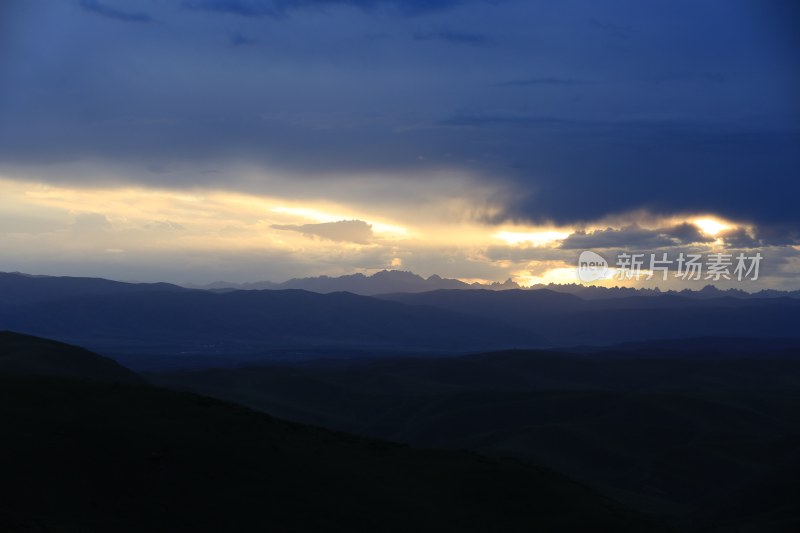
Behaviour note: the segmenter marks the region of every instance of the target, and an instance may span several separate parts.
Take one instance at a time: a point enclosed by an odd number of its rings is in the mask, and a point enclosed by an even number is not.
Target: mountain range
[[[437,275],[431,275],[427,279],[411,272],[392,270],[383,270],[368,276],[361,273],[336,277],[325,276],[302,278],[295,278],[279,283],[267,281],[244,283],[236,283],[220,281],[205,285],[185,284],[186,287],[213,290],[263,290],[298,289],[321,293],[340,292],[349,292],[362,295],[373,295],[398,292],[423,292],[442,289],[479,289],[496,290],[517,289],[521,287],[510,279],[502,283],[466,283],[457,279],[443,278]]]
[[[566,531],[795,532],[800,525],[800,454],[800,334],[800,300],[787,293],[746,295],[713,289],[687,293],[626,291],[580,295],[548,289],[445,289],[365,295],[301,290],[200,290],[173,285],[0,273],[0,413],[5,427],[0,449],[0,531],[200,531],[268,529],[280,531],[437,531],[441,530]]]
[[[265,281],[244,283],[237,283],[220,281],[204,285],[188,283],[182,285],[188,288],[218,291],[241,290],[268,290],[297,289],[320,293],[345,292],[369,296],[396,293],[407,293],[428,292],[438,290],[511,290],[515,289],[538,290],[543,289],[575,295],[585,299],[594,299],[617,298],[631,296],[659,296],[663,294],[677,294],[685,297],[701,299],[726,296],[740,298],[791,297],[800,299],[800,290],[792,291],[782,291],[766,289],[753,293],[734,288],[722,290],[708,284],[700,290],[665,291],[655,288],[609,287],[576,284],[538,284],[524,288],[509,278],[503,282],[481,283],[477,282],[467,283],[457,279],[445,278],[435,275],[425,278],[411,272],[392,270],[383,270],[369,276],[361,273],[336,277],[323,276],[317,277],[294,278],[284,282]]]
[[[444,290],[364,296],[346,292],[320,293],[294,289],[217,291],[190,289],[168,284],[131,284],[91,278],[36,277],[13,273],[0,275],[0,328],[78,344],[114,357],[135,356],[140,360],[133,366],[148,368],[148,358],[161,366],[169,355],[172,363],[188,366],[250,363],[254,359],[339,357],[343,351],[351,356],[409,352],[441,355],[489,350],[584,345],[598,346],[655,339],[676,339],[696,337],[798,338],[796,326],[800,321],[800,299],[786,296],[736,298],[725,291],[708,298],[669,293],[588,299],[547,289],[527,290]]]

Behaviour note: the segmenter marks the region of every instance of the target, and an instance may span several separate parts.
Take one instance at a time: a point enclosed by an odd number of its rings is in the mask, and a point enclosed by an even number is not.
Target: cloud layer
[[[360,220],[344,220],[342,221],[310,224],[294,225],[286,225],[276,224],[272,225],[273,229],[293,231],[299,232],[306,235],[312,235],[339,242],[350,242],[358,244],[369,244],[373,237],[372,226],[365,222]]]
[[[461,0],[185,0],[181,2],[94,0],[32,2],[11,0],[0,5],[0,175],[10,183],[37,183],[72,190],[155,190],[192,195],[228,193],[275,199],[292,206],[307,204],[342,217],[270,220],[269,242],[296,239],[282,254],[316,241],[365,247],[350,269],[397,260],[435,274],[434,264],[459,270],[440,274],[504,279],[510,271],[537,270],[535,265],[500,266],[502,244],[483,237],[509,229],[523,233],[555,228],[569,235],[538,260],[559,262],[580,248],[712,246],[793,250],[800,238],[800,179],[799,43],[792,23],[799,11],[789,4],[735,0],[654,2],[574,0],[547,2]],[[473,242],[455,231],[454,252],[441,243],[394,250],[380,224],[413,228],[422,236],[464,227],[479,233]],[[95,227],[98,235],[119,230],[121,219],[93,205],[79,206],[66,224]],[[39,232],[57,223],[30,207],[30,211],[2,214],[12,232]],[[712,237],[687,222],[705,213],[737,224]],[[192,236],[192,218],[167,211],[141,217],[143,225],[170,221],[186,227],[180,239]],[[236,249],[241,226],[220,215],[219,229]],[[509,258],[541,253],[540,247],[516,243],[507,250]],[[634,213],[642,212],[664,223],[643,223]]]

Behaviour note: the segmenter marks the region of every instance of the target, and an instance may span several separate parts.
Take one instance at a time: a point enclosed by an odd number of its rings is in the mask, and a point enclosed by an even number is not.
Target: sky
[[[790,0],[528,0],[2,0],[0,12],[0,270],[173,282],[252,281],[397,269],[474,281],[514,280],[522,284],[576,282],[575,266],[581,250],[594,250],[613,262],[620,253],[763,254],[759,280],[710,280],[723,287],[800,289],[800,6]],[[631,284],[677,288],[691,285],[683,279]]]

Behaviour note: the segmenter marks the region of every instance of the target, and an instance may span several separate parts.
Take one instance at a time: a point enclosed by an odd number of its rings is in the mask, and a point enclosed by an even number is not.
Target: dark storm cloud
[[[470,0],[459,0],[184,0],[183,5],[190,9],[238,15],[245,17],[278,17],[293,9],[314,8],[321,8],[339,5],[350,6],[362,9],[370,9],[385,6],[391,6],[406,14],[416,14],[445,9]]]
[[[791,246],[800,244],[800,230],[782,225],[765,225],[753,228],[752,232],[748,232],[742,228],[737,228],[719,233],[719,237],[725,242],[726,246],[734,248],[746,248]]]
[[[743,228],[736,228],[728,231],[721,232],[720,236],[728,247],[737,248],[752,248],[764,245],[759,240],[754,238]]]
[[[668,236],[674,240],[676,244],[686,244],[711,242],[715,239],[702,233],[696,225],[689,223],[682,223],[671,227],[654,230],[660,233]]]
[[[438,40],[458,44],[474,46],[486,46],[491,44],[491,39],[487,36],[483,34],[459,31],[444,30],[429,32],[415,32],[413,36],[415,40],[421,41],[432,40]]]
[[[102,3],[96,0],[80,0],[79,4],[84,10],[107,18],[130,22],[151,22],[153,19],[149,14],[142,12],[129,11],[115,8],[111,6]]]
[[[627,226],[620,229],[609,228],[590,232],[578,231],[570,235],[561,242],[561,249],[591,249],[626,248],[634,250],[653,249],[698,243],[712,242],[715,238],[704,235],[692,224],[685,223],[670,227],[649,230],[636,225]]]
[[[492,155],[495,160],[513,161],[514,167],[505,171],[521,182],[530,184],[527,195],[520,194],[511,212],[523,218],[527,215],[564,223],[596,220],[605,214],[643,208],[665,214],[677,211],[713,212],[730,218],[796,225],[800,218],[800,210],[796,209],[796,199],[800,193],[800,181],[794,178],[800,168],[800,130],[793,126],[752,121],[732,122],[691,119],[632,120],[567,118],[548,116],[459,114],[442,121],[439,125],[469,131],[474,138],[493,139]]]
[[[270,1],[240,0],[184,0],[183,6],[190,9],[237,15],[245,17],[262,17],[266,16],[277,17],[280,13],[276,2]]]
[[[727,79],[723,74],[714,72],[706,73],[678,72],[674,72],[672,73],[664,73],[650,78],[647,80],[656,83],[681,82],[698,82],[719,83],[723,83],[727,81]]]
[[[229,38],[229,42],[231,46],[245,46],[257,44],[258,40],[237,32],[230,35]]]
[[[306,235],[312,235],[335,241],[346,242],[351,242],[359,244],[368,244],[373,238],[372,226],[365,222],[360,220],[344,220],[335,222],[310,224],[296,225],[276,225],[270,226],[274,229],[300,232]]]
[[[590,19],[590,21],[593,26],[605,32],[614,38],[628,40],[634,32],[633,28],[629,26],[621,25],[611,22],[594,18]]]
[[[357,0],[322,1],[188,0],[182,4],[112,0],[101,2],[9,2],[0,6],[0,172],[24,176],[26,165],[36,165],[36,179],[65,182],[110,179],[174,188],[204,186],[269,193],[276,185],[268,177],[279,173],[294,185],[296,194],[309,196],[317,189],[309,184],[369,176],[373,184],[402,185],[403,191],[367,193],[363,187],[338,187],[359,202],[403,196],[409,189],[424,195],[436,171],[463,175],[510,198],[494,220],[589,222],[642,208],[655,214],[708,213],[774,230],[770,242],[799,229],[800,120],[797,37],[786,13],[762,3],[742,1],[599,2],[595,1],[524,2]],[[93,172],[67,174],[59,163],[98,162]],[[125,21],[157,20],[159,24],[113,24],[93,14]],[[254,169],[246,179],[236,175],[239,167]]]
[[[500,82],[493,85],[500,87],[525,87],[541,85],[568,85],[577,85],[589,83],[589,82],[581,80],[559,78],[553,77],[535,77],[531,78],[519,79]]]

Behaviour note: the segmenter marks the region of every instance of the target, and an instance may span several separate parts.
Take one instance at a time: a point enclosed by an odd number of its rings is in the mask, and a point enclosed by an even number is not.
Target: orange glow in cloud
[[[495,234],[496,238],[510,245],[528,245],[536,247],[551,245],[569,236],[569,231],[544,229],[539,231],[502,231]]]
[[[711,236],[715,236],[724,231],[735,228],[734,225],[717,218],[709,217],[704,217],[690,221],[695,225],[705,234]]]

